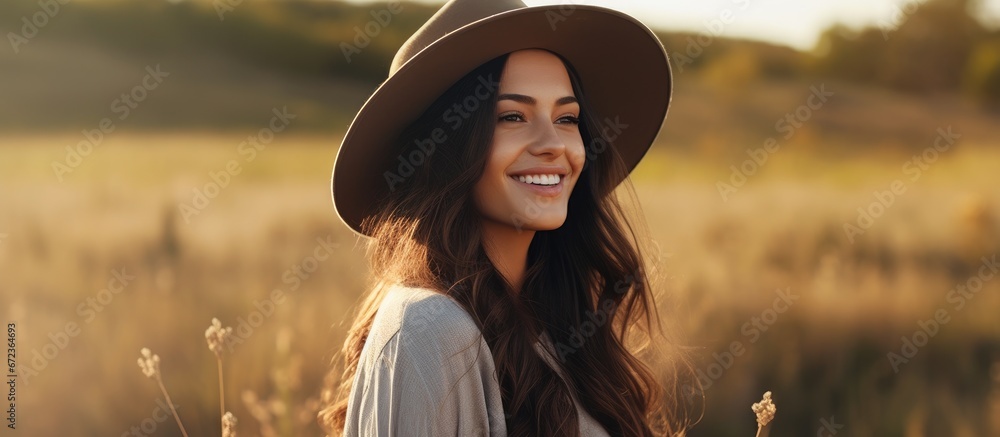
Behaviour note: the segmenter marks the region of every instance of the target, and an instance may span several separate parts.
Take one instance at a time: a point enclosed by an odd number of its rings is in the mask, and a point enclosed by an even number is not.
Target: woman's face
[[[496,113],[497,120],[489,158],[485,171],[474,188],[475,203],[484,219],[508,225],[519,230],[549,230],[559,228],[566,219],[569,197],[584,165],[585,151],[578,124],[580,107],[576,100],[568,74],[561,60],[553,54],[543,50],[531,49],[513,52],[509,56],[500,83]]]

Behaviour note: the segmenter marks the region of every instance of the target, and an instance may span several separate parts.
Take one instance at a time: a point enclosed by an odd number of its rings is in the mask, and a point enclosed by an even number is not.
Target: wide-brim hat
[[[578,73],[587,99],[616,137],[609,144],[617,150],[630,172],[635,167],[655,140],[666,116],[671,97],[672,79],[668,58],[660,41],[648,27],[629,15],[608,8],[586,5],[550,5],[529,7],[519,0],[450,0],[402,45],[393,59],[388,76],[361,108],[346,132],[335,161],[331,183],[333,200],[338,216],[355,232],[366,235],[360,226],[364,220],[377,212],[377,206],[391,188],[383,174],[396,169],[397,139],[403,128],[413,122],[441,95],[466,74],[493,58],[522,49],[538,48],[557,53],[569,62]],[[450,153],[440,147],[433,153]]]

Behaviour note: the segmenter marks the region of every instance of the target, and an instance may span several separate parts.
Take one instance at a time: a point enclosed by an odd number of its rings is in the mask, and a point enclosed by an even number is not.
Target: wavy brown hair
[[[375,315],[390,283],[432,289],[454,298],[475,320],[493,356],[510,436],[579,436],[578,416],[569,394],[573,390],[582,405],[614,437],[682,434],[688,419],[678,380],[688,361],[657,346],[668,344],[654,301],[649,273],[641,249],[644,245],[617,197],[615,187],[622,179],[634,202],[626,165],[604,134],[599,116],[588,103],[575,69],[563,60],[581,108],[579,129],[587,149],[587,162],[570,196],[567,219],[559,229],[536,232],[528,249],[528,265],[521,290],[514,290],[486,256],[480,216],[473,202],[473,188],[487,165],[496,121],[497,88],[507,59],[506,54],[481,65],[452,86],[398,137],[400,155],[409,156],[417,140],[429,138],[435,128],[445,129],[448,138],[390,193],[378,214],[361,225],[370,236],[367,251],[375,286],[362,302],[344,345],[334,362],[344,360],[328,374],[319,422],[331,436],[343,433],[349,395],[360,356]],[[497,84],[488,97],[462,123],[445,124],[442,114],[475,94],[482,78]],[[543,330],[549,334],[567,378],[564,382],[536,353],[533,344]],[[671,356],[666,365],[657,367],[659,377],[636,356]]]

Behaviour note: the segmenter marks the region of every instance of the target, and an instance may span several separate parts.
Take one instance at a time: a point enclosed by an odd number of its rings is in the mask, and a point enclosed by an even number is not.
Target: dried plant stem
[[[761,402],[755,403],[751,406],[751,410],[755,413],[758,426],[756,437],[760,437],[762,431],[773,419],[776,412],[776,407],[772,400],[772,393],[768,391],[764,393]]]
[[[170,407],[172,413],[184,437],[189,437],[178,415],[161,379],[158,373],[156,375],[156,379],[161,390],[165,398],[167,403]]]
[[[218,371],[219,377],[220,399],[220,423],[222,427],[224,434],[225,430],[225,425],[222,419],[225,415],[224,400],[223,377],[222,361],[221,357],[217,356]]]
[[[222,361],[221,354],[222,356],[223,348],[227,344],[232,335],[232,327],[223,327],[221,323],[217,318],[213,318],[210,326],[206,329],[205,334],[206,341],[209,348],[217,357],[217,363],[219,380],[220,402],[220,425],[222,429],[222,435],[227,437],[227,422],[226,413],[224,405],[224,391]],[[232,421],[231,426],[235,426],[235,418],[231,417]]]

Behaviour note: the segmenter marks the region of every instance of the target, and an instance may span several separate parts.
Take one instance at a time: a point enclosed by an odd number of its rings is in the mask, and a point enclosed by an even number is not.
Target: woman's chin
[[[557,229],[565,223],[566,215],[564,214],[554,214],[550,216],[537,217],[522,223],[520,225],[522,229],[536,231],[545,231]]]

